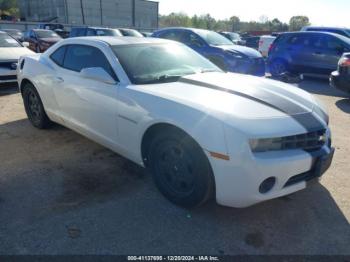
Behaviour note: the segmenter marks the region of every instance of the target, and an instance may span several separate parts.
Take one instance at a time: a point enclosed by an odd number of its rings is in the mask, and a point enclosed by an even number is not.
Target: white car
[[[274,40],[275,42],[276,37],[267,35],[263,36],[261,36],[259,42],[259,46],[258,50],[262,55],[263,57],[267,57],[272,44],[273,44]]]
[[[195,207],[215,195],[218,204],[234,207],[246,207],[262,201],[283,196],[305,188],[309,180],[320,177],[330,166],[334,151],[331,147],[331,139],[327,115],[324,108],[309,94],[292,86],[271,80],[224,72],[203,57],[182,44],[166,40],[147,38],[88,37],[67,39],[57,44],[44,53],[21,58],[18,70],[18,80],[28,118],[36,128],[47,128],[53,120],[105,146],[142,166],[149,167],[159,190],[171,201],[184,207]]]
[[[4,83],[17,82],[17,70],[16,72],[18,60],[21,56],[28,54],[33,54],[33,52],[31,51],[5,32],[0,31],[0,83]]]

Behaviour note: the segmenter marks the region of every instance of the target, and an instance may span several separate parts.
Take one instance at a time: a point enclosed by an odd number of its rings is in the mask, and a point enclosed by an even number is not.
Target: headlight
[[[251,149],[254,152],[258,152],[273,151],[282,150],[282,138],[268,138],[266,139],[252,139],[249,141]]]

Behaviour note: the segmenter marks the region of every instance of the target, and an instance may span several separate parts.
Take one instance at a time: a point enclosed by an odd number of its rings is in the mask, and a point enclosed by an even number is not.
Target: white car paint
[[[262,90],[271,97],[278,97],[302,109],[319,123],[320,128],[327,129],[327,140],[331,139],[327,121],[320,112],[324,111],[323,107],[308,93],[298,88],[275,81],[237,74],[219,72],[199,74],[184,77],[183,81],[171,83],[140,85],[133,85],[109,46],[137,43],[172,43],[171,41],[147,38],[98,38],[88,37],[83,39],[77,38],[63,40],[44,53],[25,57],[25,65],[23,69],[18,68],[18,82],[20,87],[24,79],[32,82],[40,95],[49,118],[105,146],[142,166],[144,165],[141,150],[142,139],[147,129],[156,124],[164,123],[173,125],[185,131],[202,147],[208,158],[214,174],[216,190],[216,199],[219,204],[234,207],[246,207],[270,199],[293,193],[306,187],[306,181],[301,181],[288,187],[284,187],[287,180],[294,176],[311,170],[315,158],[309,153],[301,149],[253,153],[248,140],[256,138],[282,137],[303,134],[309,132],[296,120],[298,115],[289,115],[256,100],[228,92],[245,92],[249,90]],[[120,81],[113,85],[82,78],[80,74],[60,67],[50,59],[50,55],[58,48],[67,44],[81,44],[93,46],[100,49],[108,59]],[[276,184],[270,192],[263,194],[259,192],[259,184],[271,175],[277,178]],[[227,160],[213,157],[212,152],[229,156]],[[326,144],[321,149],[327,154],[332,151]],[[197,80],[205,84],[208,88],[195,84]],[[216,89],[214,85],[220,85],[226,92]]]
[[[266,35],[265,36],[261,36],[259,42],[259,46],[258,50],[262,55],[263,57],[267,57],[269,52],[269,50],[271,46],[276,38],[277,37]]]
[[[16,76],[17,72],[16,70],[18,61],[19,58],[24,55],[28,55],[33,54],[33,52],[27,48],[22,46],[20,47],[1,47],[0,45],[0,83],[18,82],[17,81],[16,79],[1,79],[1,77],[14,76]]]

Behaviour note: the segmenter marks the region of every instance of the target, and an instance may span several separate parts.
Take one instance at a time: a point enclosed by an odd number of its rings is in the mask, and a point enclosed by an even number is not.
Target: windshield
[[[22,32],[17,30],[5,29],[7,30],[1,30],[11,35],[22,35]]]
[[[54,32],[49,30],[42,30],[38,31],[35,31],[36,34],[38,38],[60,38],[60,36]]]
[[[122,34],[118,31],[120,30],[110,29],[97,29],[96,31],[96,35],[99,36],[122,36]]]
[[[3,33],[0,33],[0,47],[22,47],[16,40],[7,34]]]
[[[126,72],[131,82],[135,84],[143,84],[160,83],[177,81],[178,78],[182,76],[204,72],[221,72],[221,70],[209,61],[191,49],[181,44],[172,43],[170,44],[138,44],[132,45],[112,46],[112,48],[122,66]]]
[[[207,44],[215,46],[226,45],[233,45],[233,43],[229,40],[223,36],[217,33],[212,31],[200,30],[196,30],[195,32],[207,42]]]
[[[241,40],[240,36],[238,35],[240,34],[234,33],[226,33],[231,40]]]
[[[120,29],[120,30],[124,36],[140,37],[143,37],[143,35],[137,31],[136,30],[128,29]]]

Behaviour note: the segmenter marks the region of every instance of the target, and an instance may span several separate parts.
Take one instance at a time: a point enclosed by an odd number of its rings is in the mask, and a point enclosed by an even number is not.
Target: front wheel
[[[52,123],[49,119],[44,109],[42,102],[38,93],[34,86],[29,83],[24,86],[23,93],[23,98],[25,110],[28,117],[33,126],[37,128],[42,129],[48,128],[51,124]]]
[[[278,59],[277,59],[273,61],[272,62],[270,65],[270,72],[273,77],[278,77],[282,75],[288,71],[288,67],[286,62],[282,60]]]
[[[212,195],[214,184],[212,171],[207,157],[199,146],[195,141],[183,132],[175,129],[169,129],[157,135],[152,141],[148,157],[150,166],[156,186],[164,196],[172,202],[180,206],[189,208],[199,206],[208,200]]]

